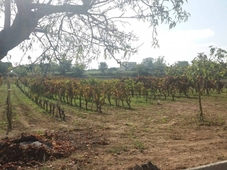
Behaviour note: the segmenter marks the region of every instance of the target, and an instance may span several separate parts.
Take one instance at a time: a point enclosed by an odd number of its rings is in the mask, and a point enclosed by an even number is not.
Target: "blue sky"
[[[158,36],[160,47],[159,49],[155,49],[151,47],[151,31],[146,24],[139,23],[135,23],[132,25],[134,30],[140,38],[140,42],[144,45],[140,48],[138,53],[131,57],[129,61],[140,63],[144,58],[151,57],[156,58],[159,56],[165,56],[166,63],[172,64],[177,61],[191,61],[198,53],[203,52],[209,55],[209,46],[211,45],[222,48],[227,50],[227,24],[226,20],[227,14],[227,0],[188,0],[188,3],[184,4],[184,9],[189,12],[191,16],[187,22],[179,24],[173,29],[169,30],[167,25],[163,25],[159,26],[158,31]],[[20,62],[15,60],[15,55],[19,55],[17,50],[13,50],[9,53],[12,54],[12,59],[9,61],[13,62],[11,63]],[[94,61],[90,66],[90,68],[97,68],[99,62],[104,61],[102,56],[98,61]],[[119,65],[113,60],[106,60],[109,67],[118,67]],[[27,57],[25,57],[22,63],[26,62]]]
[[[188,3],[184,4],[184,9],[189,12],[191,16],[187,22],[179,24],[174,28],[169,30],[167,25],[161,25],[158,29],[158,36],[160,47],[159,49],[153,49],[150,44],[151,38],[151,30],[147,29],[139,24],[139,27],[135,28],[136,31],[140,37],[140,41],[145,43],[140,49],[139,53],[133,56],[129,61],[135,61],[139,63],[141,62],[143,58],[151,57],[156,58],[159,56],[165,56],[166,64],[172,64],[177,61],[192,61],[193,58],[197,56],[198,53],[203,52],[209,55],[209,46],[212,45],[215,47],[219,47],[227,50],[227,24],[226,20],[227,14],[227,0],[188,0]],[[116,66],[115,62],[111,60],[107,63],[111,66]]]

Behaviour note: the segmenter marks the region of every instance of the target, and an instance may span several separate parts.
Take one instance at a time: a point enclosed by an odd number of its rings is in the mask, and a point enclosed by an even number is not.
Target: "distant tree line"
[[[160,56],[156,58],[149,57],[143,59],[141,63],[136,65],[135,67],[124,71],[114,67],[109,69],[107,62],[100,62],[97,69],[89,70],[89,74],[85,74],[86,65],[78,62],[72,64],[72,60],[67,59],[64,57],[57,62],[52,61],[50,62],[42,60],[37,64],[32,63],[16,67],[12,70],[20,76],[25,76],[29,74],[49,74],[66,75],[74,77],[81,77],[92,76],[96,77],[98,76],[109,77],[113,76],[118,77],[126,76],[130,77],[134,77],[142,75],[145,76],[157,76],[155,77],[172,76],[187,75],[189,72],[192,73],[191,77],[196,76],[204,76],[207,80],[215,74],[218,79],[225,78],[227,75],[226,51],[222,49],[214,47],[210,47],[210,53],[211,54],[207,55],[203,53],[199,53],[190,63],[187,61],[178,61],[171,65],[166,64],[164,56]],[[9,72],[13,65],[9,62],[0,62],[0,73],[3,74]],[[196,70],[200,70],[199,75],[195,74]],[[194,72],[191,71],[194,70]]]
[[[138,75],[143,75],[148,76],[146,75],[157,76],[164,76],[165,74],[166,68],[166,64],[164,58],[164,56],[160,56],[157,58],[153,58],[151,57],[143,59],[141,64],[137,65],[136,69],[135,69]]]
[[[0,74],[3,74],[1,75],[8,73],[6,72],[10,72],[9,71],[12,66],[12,63],[8,62],[4,62],[0,61]]]
[[[12,70],[20,76],[26,76],[29,74],[41,74],[39,75],[52,74],[65,75],[68,73],[75,77],[82,77],[86,67],[86,65],[77,63],[73,64],[72,65],[72,60],[67,60],[65,57],[58,62],[45,62],[41,60],[40,63],[35,64],[35,63],[17,66]]]

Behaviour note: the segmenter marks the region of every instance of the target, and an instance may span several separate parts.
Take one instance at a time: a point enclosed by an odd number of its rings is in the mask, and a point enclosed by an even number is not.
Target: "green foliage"
[[[168,67],[166,67],[166,75],[171,76],[177,76],[186,75],[187,73],[188,68],[189,64],[188,61],[179,61],[174,64]]]
[[[141,150],[147,149],[146,148],[143,143],[139,140],[135,140],[134,143],[135,148]]]
[[[23,77],[23,76],[27,76],[29,72],[29,68],[25,66],[21,65],[23,66],[17,66],[16,69],[15,67],[13,71],[20,76]]]
[[[76,64],[72,67],[72,71],[75,77],[82,77],[86,67],[84,64]]]
[[[138,75],[142,75],[145,76],[149,75],[148,69],[142,64],[138,64],[136,67],[136,71]]]
[[[54,62],[50,62],[50,72],[52,73],[54,73],[58,72],[59,68],[59,65],[58,64]]]
[[[105,73],[105,69],[106,71],[108,68],[108,66],[106,62],[100,62],[99,66],[99,70],[103,73]]]
[[[117,75],[117,71],[118,69],[114,67],[110,68],[109,67],[106,71],[106,76],[116,76]]]
[[[174,64],[178,67],[187,68],[189,65],[188,61],[176,61],[178,62]]]
[[[153,70],[153,75],[156,76],[164,76],[165,74],[166,63],[165,62],[164,56],[159,56],[159,57],[155,59],[153,64],[153,68],[152,72]]]
[[[215,47],[211,46],[210,47],[210,55],[212,60],[214,61],[213,66],[213,70],[216,75],[214,76],[217,76],[219,78],[225,78],[227,75],[227,65],[226,61],[227,55],[227,51],[220,48]]]
[[[148,57],[150,58],[147,58],[143,59],[141,64],[147,69],[152,69],[154,62],[154,58]]]
[[[8,70],[12,67],[12,63],[8,62],[4,62],[0,61],[0,74],[5,74],[11,70]]]
[[[161,77],[159,76],[164,76],[165,74],[166,65],[165,63],[164,56],[160,56],[157,58],[147,58],[143,59],[142,63],[139,66],[138,64],[136,70],[138,75],[142,75],[146,76],[147,75],[156,76]]]
[[[219,48],[215,48],[211,46],[210,49],[210,54],[209,58],[206,54],[202,53],[199,53],[198,56],[193,59],[192,64],[189,68],[188,71],[188,76],[192,78],[193,79],[200,77],[202,77],[206,80],[214,79],[218,81],[221,79],[219,78],[225,78],[227,74],[227,70],[226,69],[227,65],[224,61],[227,57],[227,52],[224,50]]]
[[[112,72],[117,71],[117,68],[113,67],[107,69],[109,70],[107,71]]]
[[[59,61],[59,64],[58,71],[61,72],[59,73],[64,75],[66,72],[72,71],[71,70],[72,63],[71,65],[72,61],[73,60],[68,60],[64,57]]]
[[[226,51],[219,48],[215,48],[211,46],[210,49],[210,57],[203,53],[199,53],[192,61],[192,65],[188,67],[187,74],[188,78],[192,81],[198,93],[199,104],[200,110],[200,120],[203,120],[203,112],[201,98],[202,95],[205,91],[209,96],[209,93],[208,84],[210,80],[216,80],[216,84],[218,87],[218,91],[220,94],[220,78],[224,78],[226,74],[226,63],[224,63],[224,60],[227,56],[227,52]]]

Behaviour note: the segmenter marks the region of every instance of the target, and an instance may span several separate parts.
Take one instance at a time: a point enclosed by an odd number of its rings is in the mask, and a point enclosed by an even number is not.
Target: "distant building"
[[[128,70],[126,71],[130,71],[136,68],[137,64],[136,62],[122,62],[120,66],[120,70],[124,71]]]

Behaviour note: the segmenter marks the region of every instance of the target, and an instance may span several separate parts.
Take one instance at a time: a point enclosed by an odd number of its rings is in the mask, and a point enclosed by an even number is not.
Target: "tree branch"
[[[68,4],[56,6],[55,5],[43,4],[32,4],[31,7],[32,9],[36,9],[35,14],[36,12],[37,17],[42,18],[42,17],[57,13],[65,13],[63,12],[78,14],[76,15],[87,14],[88,10],[92,8],[92,5],[66,5]]]
[[[31,1],[25,0],[15,0],[18,10],[18,12],[11,27],[10,27],[8,22],[10,18],[7,18],[5,23],[5,27],[0,33],[0,60],[6,56],[8,52],[9,51],[18,45],[22,42],[27,39],[29,39],[29,35],[33,32],[37,31],[36,27],[38,23],[39,19],[43,18],[42,17],[57,13],[69,12],[77,14],[86,14],[87,12],[91,7],[91,5],[85,5],[87,6],[81,5],[63,5],[57,6],[46,4],[32,4]],[[9,7],[9,3],[7,6],[7,15],[5,16],[9,16],[8,11]],[[6,0],[6,2],[10,3],[10,0]]]
[[[130,43],[138,40],[137,39],[133,32],[127,32],[126,30],[118,29],[117,23],[121,23],[123,25],[129,18],[140,20],[144,22],[148,22],[153,29],[152,37],[154,44],[157,44],[156,31],[156,26],[160,23],[167,23],[170,27],[174,27],[178,23],[187,19],[189,14],[182,10],[182,6],[185,0],[170,0],[170,4],[165,0],[143,0],[139,1],[135,0],[123,0],[119,1],[111,0],[82,0],[78,1],[48,0],[37,1],[31,0],[10,0],[4,0],[3,2],[5,6],[5,22],[4,29],[0,33],[0,60],[6,56],[9,51],[24,41],[26,42],[20,46],[23,48],[29,47],[33,42],[31,40],[29,45],[25,40],[28,39],[31,34],[37,32],[45,33],[46,37],[44,38],[46,45],[51,47],[50,50],[52,50],[54,55],[65,55],[65,51],[70,50],[72,57],[77,50],[81,53],[99,56],[102,48],[109,49],[105,51],[108,52],[112,55],[122,52],[129,52],[133,53],[137,50]],[[12,16],[15,15],[15,16],[12,26],[10,22],[10,10],[18,8],[12,11]],[[132,10],[128,13],[126,13],[128,9]],[[175,16],[175,19],[171,16]]]

